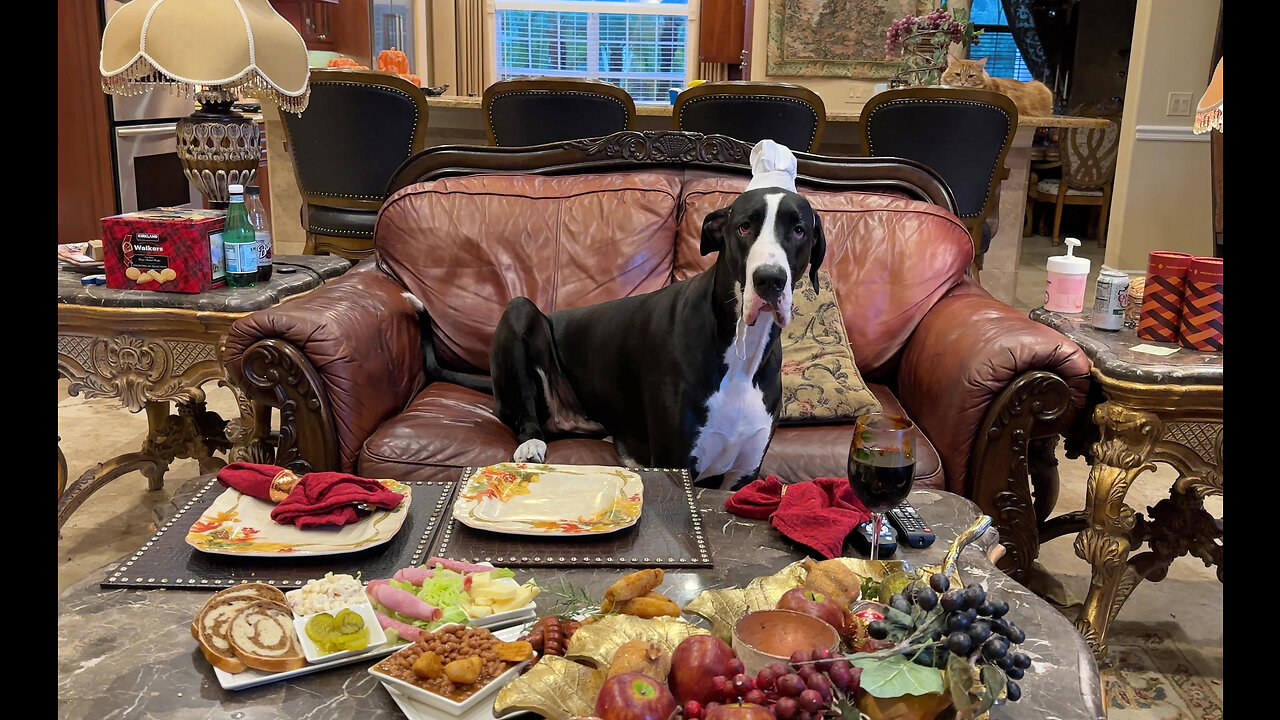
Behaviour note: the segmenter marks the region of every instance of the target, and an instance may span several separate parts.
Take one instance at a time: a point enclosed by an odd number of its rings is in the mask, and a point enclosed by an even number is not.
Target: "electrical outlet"
[[[1187,116],[1191,115],[1192,93],[1171,92],[1168,95],[1167,109],[1166,116]]]

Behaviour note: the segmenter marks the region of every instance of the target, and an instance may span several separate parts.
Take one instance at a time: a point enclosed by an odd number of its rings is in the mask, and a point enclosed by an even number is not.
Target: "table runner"
[[[214,477],[183,507],[165,522],[143,546],[108,573],[101,587],[220,589],[246,582],[266,582],[287,589],[304,585],[308,579],[322,577],[327,572],[344,573],[369,579],[391,576],[398,569],[423,564],[452,507],[452,498],[458,484],[451,482],[411,482],[411,504],[403,525],[391,540],[381,545],[345,554],[305,556],[255,557],[213,554],[196,550],[184,540],[191,526],[225,489]]]
[[[714,566],[696,505],[692,483],[687,469],[636,469],[644,485],[644,497],[640,520],[631,527],[611,533],[581,536],[539,536],[508,534],[471,528],[454,519],[445,524],[432,555],[467,562],[488,562],[505,567],[652,567],[673,568]],[[479,467],[468,467],[463,472],[459,486],[464,486]]]

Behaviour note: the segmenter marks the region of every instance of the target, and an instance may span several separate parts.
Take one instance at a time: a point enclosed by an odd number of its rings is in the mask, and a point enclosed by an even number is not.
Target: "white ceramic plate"
[[[453,516],[469,527],[507,534],[573,536],[610,533],[632,526],[640,519],[643,501],[643,484],[639,475],[622,467],[520,463],[502,463],[477,469],[468,476],[453,509]]]
[[[527,662],[512,667],[462,703],[457,703],[422,690],[412,685],[376,672],[372,666],[368,671],[380,681],[395,702],[410,720],[439,720],[443,713],[460,720],[495,720],[492,710],[492,694],[516,677]],[[494,636],[503,641],[514,641],[523,633],[519,626],[493,632]],[[523,712],[520,716],[531,715]]]
[[[291,524],[282,524],[271,519],[270,514],[275,505],[266,501],[247,496],[234,489],[225,490],[189,529],[185,542],[197,550],[213,554],[265,557],[291,557],[333,555],[349,553],[380,545],[390,541],[404,524],[410,504],[410,487],[395,480],[378,480],[392,490],[406,496],[394,510],[376,509],[358,522],[343,526],[324,526],[301,530]]]
[[[375,615],[372,605],[365,602],[348,607],[360,615],[369,631],[368,636],[368,645],[363,649],[323,653],[310,638],[306,631],[307,622],[317,614],[294,617],[294,626],[306,658],[311,663],[327,663],[355,655],[361,655],[373,648],[384,645],[388,640]],[[336,616],[341,609],[329,611],[330,616]]]
[[[250,669],[237,673],[228,673],[215,667],[215,673],[221,687],[226,690],[236,691],[254,687],[364,660],[374,660],[391,653],[400,647],[384,644],[349,656],[322,663],[311,663],[299,669],[276,673],[271,673]]]

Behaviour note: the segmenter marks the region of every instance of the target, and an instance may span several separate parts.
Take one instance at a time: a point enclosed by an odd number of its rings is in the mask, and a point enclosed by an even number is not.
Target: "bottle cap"
[[[1088,274],[1090,270],[1090,259],[1074,256],[1072,251],[1081,244],[1078,239],[1067,237],[1063,242],[1068,247],[1065,255],[1049,257],[1047,261],[1047,272],[1076,275]]]
[[[230,194],[244,194],[244,186],[241,184],[232,184],[228,186],[228,190]]]
[[[259,186],[248,186],[244,188],[244,193],[248,195],[260,195],[260,190]]]

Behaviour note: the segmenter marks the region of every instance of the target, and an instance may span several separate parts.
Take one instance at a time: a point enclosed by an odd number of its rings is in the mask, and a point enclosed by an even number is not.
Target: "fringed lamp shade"
[[[1222,111],[1223,101],[1222,78],[1223,74],[1222,59],[1220,59],[1209,84],[1197,107],[1193,128],[1194,134],[1201,134],[1215,129],[1222,133]]]
[[[296,30],[264,0],[134,0],[117,9],[104,30],[100,62],[103,91],[111,94],[134,95],[160,87],[183,97],[195,97],[201,109],[178,122],[178,154],[188,178],[200,188],[214,207],[226,207],[229,184],[251,184],[260,160],[258,125],[231,108],[238,95],[257,98],[289,112],[302,113],[309,101],[309,70],[306,44]]]

